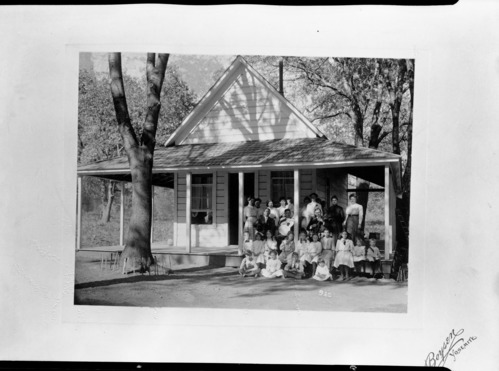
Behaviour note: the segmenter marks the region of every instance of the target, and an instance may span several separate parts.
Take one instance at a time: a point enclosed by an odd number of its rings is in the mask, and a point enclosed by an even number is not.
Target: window
[[[213,174],[193,174],[192,177],[191,211],[191,224],[213,224]]]
[[[279,207],[278,202],[281,197],[294,197],[294,175],[293,171],[271,171],[271,196],[274,203],[277,203],[276,207]]]

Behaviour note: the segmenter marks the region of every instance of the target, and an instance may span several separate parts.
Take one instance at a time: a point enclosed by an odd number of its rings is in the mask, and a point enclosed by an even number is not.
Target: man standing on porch
[[[342,231],[342,224],[345,219],[345,215],[344,210],[341,206],[338,205],[338,199],[336,195],[331,196],[331,206],[327,209],[326,218],[326,229],[329,230],[333,239],[333,246],[336,246],[337,241],[339,236]]]

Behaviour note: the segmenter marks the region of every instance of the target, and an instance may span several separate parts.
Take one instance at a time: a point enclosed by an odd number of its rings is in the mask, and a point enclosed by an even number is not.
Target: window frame
[[[216,226],[216,217],[215,213],[216,207],[216,199],[215,195],[216,189],[216,172],[212,172],[208,173],[191,173],[191,196],[191,225],[200,226]],[[206,196],[206,200],[211,204],[211,208],[193,208],[194,188],[198,187],[207,186],[211,187],[211,191],[209,195]],[[211,212],[212,217],[211,219],[211,223],[201,223],[197,222],[192,214],[194,213],[198,213],[201,212],[206,213]],[[209,181],[201,183],[195,183],[197,177],[201,177],[203,176],[211,176],[211,182]]]

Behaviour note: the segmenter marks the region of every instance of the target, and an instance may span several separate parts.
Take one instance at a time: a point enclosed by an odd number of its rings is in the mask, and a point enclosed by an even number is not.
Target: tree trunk
[[[392,97],[392,101],[390,105],[392,113],[392,137],[393,153],[397,154],[401,154],[400,147],[400,137],[399,133],[400,121],[400,109],[402,101],[403,93],[403,87],[407,70],[406,59],[401,59],[398,63],[398,68],[397,77],[395,83],[394,91],[391,92]]]
[[[413,120],[414,89],[414,65],[413,60],[407,60],[408,72],[408,77],[409,89],[411,97],[410,106],[410,112],[409,119],[407,125],[407,161],[402,179],[402,189],[403,193],[402,197],[405,205],[406,205],[406,223],[409,224],[410,206],[410,181],[411,177],[412,155],[412,142]]]
[[[130,166],[132,182],[132,213],[128,228],[128,232],[125,242],[125,247],[121,255],[121,260],[127,259],[131,264],[131,269],[147,270],[154,262],[151,250],[152,193],[152,173],[156,131],[160,108],[160,93],[169,56],[168,54],[159,54],[157,66],[155,53],[147,53],[147,112],[141,137],[139,142],[130,121],[123,82],[120,53],[109,53],[109,63],[111,82],[111,90],[117,118],[119,131],[121,135]]]
[[[139,264],[143,270],[154,263],[150,245],[151,237],[152,205],[152,174],[153,156],[144,145],[136,148],[131,152],[129,157],[132,181],[132,211],[127,234],[125,241],[125,248],[122,254],[123,259],[126,257]]]
[[[364,121],[363,117],[362,112],[356,101],[352,105],[352,114],[354,122],[354,133],[355,135],[354,140],[355,146],[359,147],[363,147],[364,145],[363,131]]]
[[[109,181],[106,188],[107,190],[107,200],[103,208],[103,212],[100,224],[105,224],[109,222],[110,221],[111,211],[115,195],[116,182],[112,181]]]

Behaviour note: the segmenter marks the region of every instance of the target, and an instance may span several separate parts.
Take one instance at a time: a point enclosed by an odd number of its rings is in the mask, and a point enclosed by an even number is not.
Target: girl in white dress
[[[300,260],[301,261],[303,257],[308,251],[308,247],[309,241],[306,236],[306,232],[302,232],[299,234],[299,238],[297,242],[295,250],[298,254],[298,256]]]
[[[317,266],[316,271],[313,277],[312,278],[316,280],[321,281],[331,280],[332,276],[323,258],[319,260],[319,265]]]
[[[314,275],[322,250],[322,245],[319,239],[318,233],[312,236],[312,241],[308,245],[308,250],[302,261],[303,262],[304,270],[307,274],[308,278]]]
[[[283,272],[281,268],[281,262],[277,257],[277,253],[274,249],[270,253],[269,258],[266,263],[266,267],[265,268],[261,270],[261,275],[264,277],[268,278],[283,277]]]
[[[277,255],[277,242],[274,237],[271,231],[269,229],[266,234],[266,238],[264,242],[264,254],[265,262],[267,262],[269,258],[270,254],[271,251],[275,251]]]
[[[349,269],[354,267],[352,250],[353,252],[353,242],[349,239],[347,239],[348,235],[347,231],[343,231],[341,235],[341,239],[337,242],[336,249],[336,256],[334,262],[334,267],[337,268],[339,267],[341,276],[340,275],[340,280],[349,279]]]
[[[333,246],[334,239],[330,234],[329,230],[326,229],[324,232],[324,236],[321,241],[323,250],[322,249],[321,258],[325,261],[326,267],[330,270],[331,270],[331,266],[333,261],[334,261],[334,254],[335,246]]]
[[[363,243],[362,239],[358,239],[356,244],[353,249],[353,258],[355,269],[356,274],[357,276],[361,276],[361,268],[363,268],[363,273],[365,273],[366,248]]]
[[[253,241],[252,252],[253,250],[253,255],[259,267],[260,268],[264,268],[263,267],[265,263],[265,257],[264,253],[265,251],[264,242],[262,239],[262,235],[258,232],[256,232],[255,236],[255,240]]]

